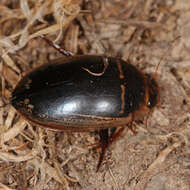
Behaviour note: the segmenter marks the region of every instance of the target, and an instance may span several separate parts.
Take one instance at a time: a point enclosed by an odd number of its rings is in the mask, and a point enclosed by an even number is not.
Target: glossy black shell
[[[11,103],[20,114],[29,121],[37,125],[54,129],[77,131],[85,131],[101,129],[115,127],[127,124],[131,118],[131,114],[145,107],[147,108],[151,108],[156,104],[157,94],[157,84],[153,79],[145,75],[132,65],[120,59],[102,56],[83,55],[85,56],[76,56],[54,60],[49,64],[45,64],[29,73],[19,81],[12,94]]]

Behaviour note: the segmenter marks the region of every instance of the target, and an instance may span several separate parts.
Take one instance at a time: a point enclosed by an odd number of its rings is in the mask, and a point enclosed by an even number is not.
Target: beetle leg
[[[73,56],[74,54],[72,52],[65,50],[61,47],[49,39],[44,35],[40,35],[41,38],[43,39],[51,46],[62,54],[66,56]]]
[[[121,128],[116,132],[115,128],[112,129],[114,130],[111,135],[109,135],[108,130],[108,129],[101,130],[99,133],[100,137],[100,146],[95,147],[98,148],[100,147],[101,148],[101,152],[99,160],[97,167],[97,170],[96,171],[97,173],[102,163],[106,150],[108,147],[109,146],[118,138],[123,131],[124,129],[124,127]]]
[[[119,136],[120,136],[123,131],[124,131],[125,127],[121,127],[121,128],[116,131],[116,130],[113,132],[111,136],[109,141],[109,145],[110,145],[115,141],[116,141]],[[116,128],[115,127],[115,129],[116,129]]]
[[[135,116],[133,112],[132,114],[132,118],[130,123],[128,127],[132,132],[135,136],[137,133],[132,127],[134,119],[135,119]]]
[[[102,129],[104,130],[100,130],[99,134],[100,136],[101,150],[102,148],[99,160],[97,167],[97,169],[96,171],[97,173],[102,163],[105,153],[107,146],[108,148],[109,142],[109,138],[108,129]]]
[[[102,151],[101,149],[101,152],[99,160],[97,167],[97,170],[96,171],[97,173],[102,163],[106,150],[108,147],[109,146],[118,138],[125,128],[126,127],[121,127],[120,129],[116,131],[116,128],[112,128],[112,130],[113,130],[111,135],[109,137],[108,129],[101,130],[99,133],[100,137],[100,146],[95,147],[97,148],[101,147]]]
[[[97,148],[101,147],[101,152],[96,172],[98,172],[99,169],[102,163],[105,153],[105,152],[108,147],[109,146],[120,136],[123,131],[124,131],[125,127],[122,127],[116,131],[116,128],[112,128],[112,133],[109,137],[108,130],[108,129],[101,130],[99,133],[100,137],[100,146],[95,147]],[[132,131],[134,135],[136,135],[136,131],[132,128],[132,126],[134,119],[134,114],[132,114],[132,119],[129,125],[129,129]]]
[[[115,141],[116,141],[119,136],[120,136],[123,131],[124,131],[125,127],[122,127],[116,131],[116,128],[110,128],[113,130],[111,135],[109,139],[111,139],[109,141],[109,145],[110,145]],[[134,119],[134,114],[132,114],[132,118],[130,123],[128,127],[133,133],[135,136],[137,133],[132,127]]]

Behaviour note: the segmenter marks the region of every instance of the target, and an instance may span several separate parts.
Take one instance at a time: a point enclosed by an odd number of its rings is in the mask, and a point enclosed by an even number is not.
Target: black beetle
[[[27,74],[19,81],[12,94],[11,103],[20,114],[27,120],[34,125],[64,131],[71,131],[75,132],[86,131],[99,131],[100,137],[100,146],[102,149],[97,169],[98,170],[102,162],[105,150],[121,132],[127,124],[131,128],[132,121],[149,112],[156,104],[158,99],[159,89],[154,77],[144,74],[131,64],[120,59],[106,56],[88,55],[75,55],[60,48],[45,37],[41,36],[51,45],[65,55],[70,56],[58,59],[37,68]],[[108,133],[109,127],[114,129],[117,127],[122,127],[119,131],[112,130],[112,134]]]

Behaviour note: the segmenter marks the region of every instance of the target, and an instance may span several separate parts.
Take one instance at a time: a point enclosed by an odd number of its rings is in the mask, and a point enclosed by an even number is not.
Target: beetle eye
[[[147,107],[150,107],[151,109],[151,102],[149,101],[148,100]]]

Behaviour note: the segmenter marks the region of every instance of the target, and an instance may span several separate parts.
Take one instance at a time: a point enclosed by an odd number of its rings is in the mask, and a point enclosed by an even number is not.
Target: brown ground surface
[[[51,189],[80,190],[190,190],[190,184],[190,101],[189,97],[190,92],[190,0],[82,0],[1,0],[0,5],[0,56],[1,88],[7,100],[15,85],[24,73],[36,67],[62,55],[46,44],[38,35],[46,34],[66,49],[79,54],[103,54],[122,57],[124,61],[128,59],[145,72],[153,73],[161,58],[163,58],[158,71],[158,83],[160,87],[160,102],[149,117],[147,128],[144,122],[134,122],[134,127],[137,132],[136,137],[127,128],[117,142],[110,147],[103,164],[98,173],[95,172],[99,154],[88,145],[97,141],[98,135],[93,132],[89,133],[68,133],[52,131],[31,126],[18,116],[15,110],[9,105],[0,109],[0,189],[8,190],[13,189],[23,190],[24,189],[47,190]],[[177,35],[181,38],[176,39]]]

